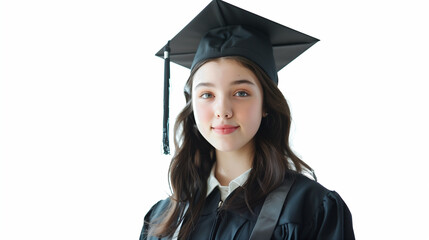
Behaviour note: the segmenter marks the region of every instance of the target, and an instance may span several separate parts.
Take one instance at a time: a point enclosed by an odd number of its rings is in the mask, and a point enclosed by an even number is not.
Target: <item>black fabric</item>
[[[254,227],[249,240],[270,240],[274,229],[277,224],[280,214],[280,210],[282,207],[295,180],[295,178],[291,178],[290,180],[286,180],[284,184],[283,184],[268,195],[265,200]]]
[[[200,61],[205,59],[231,55],[247,57],[256,63],[277,83],[277,72],[287,65],[319,40],[315,38],[292,29],[220,0],[214,0],[209,4],[170,41],[171,53],[170,55],[171,61],[187,68],[190,68]],[[205,45],[203,37],[211,31],[215,29],[228,29],[229,26],[241,26],[248,29],[251,28],[256,38],[247,37],[243,40],[249,40],[249,44],[242,41],[236,41],[239,45],[230,45],[226,48],[210,48],[210,51],[202,51],[198,52],[200,44]],[[225,40],[224,34],[228,32],[229,34],[238,32],[230,31],[219,31],[217,37],[213,35],[208,41],[220,41],[216,44],[222,44]],[[155,54],[163,59],[164,53],[164,48],[162,48]],[[253,57],[257,51],[259,55],[259,60]],[[259,35],[264,34],[263,40]],[[242,49],[243,44],[248,45]],[[268,46],[271,50],[265,50]],[[208,45],[213,45],[213,42]]]
[[[198,63],[208,59],[230,56],[240,56],[249,59],[261,67],[270,78],[277,84],[278,82],[277,72],[273,55],[273,49],[271,45],[270,40],[265,34],[258,31],[247,26],[237,25],[232,26],[228,26],[210,30],[201,40],[194,58],[191,69]]]
[[[331,240],[350,239],[355,239],[352,224],[352,216],[347,206],[338,194],[334,191],[328,190],[318,183],[302,175],[297,175],[296,179],[282,208],[280,211],[280,215],[271,239],[286,239],[290,240],[305,239],[314,239],[318,240],[327,239]],[[204,240],[204,239],[217,240],[248,240],[256,223],[258,215],[262,207],[262,202],[253,208],[254,214],[247,210],[230,210],[221,208],[218,212],[218,204],[220,200],[220,194],[218,189],[215,189],[208,197],[202,214],[189,239]],[[166,199],[155,204],[147,214],[145,220],[150,221],[160,216],[170,200]],[[159,238],[147,235],[149,225],[144,224],[141,234],[140,240],[154,240]],[[240,194],[244,191],[237,191],[238,189],[231,194]],[[225,205],[228,200],[239,199],[228,197],[225,201]]]

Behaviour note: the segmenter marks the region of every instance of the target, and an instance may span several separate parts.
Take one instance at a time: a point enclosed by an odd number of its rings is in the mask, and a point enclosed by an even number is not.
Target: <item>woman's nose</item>
[[[223,97],[218,97],[214,113],[217,118],[231,118],[233,115],[231,104],[227,98]]]

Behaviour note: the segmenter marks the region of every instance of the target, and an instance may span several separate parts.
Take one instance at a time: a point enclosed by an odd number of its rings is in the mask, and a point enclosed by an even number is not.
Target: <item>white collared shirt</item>
[[[207,196],[217,187],[219,187],[220,192],[221,196],[221,201],[223,202],[229,195],[231,193],[237,188],[244,185],[247,180],[251,170],[251,168],[246,171],[236,178],[230,182],[228,186],[222,186],[216,178],[215,175],[215,169],[216,165],[214,165],[212,169],[209,177],[207,183]],[[181,228],[182,222],[181,222],[176,230],[174,235],[173,236],[172,240],[177,240]],[[186,206],[185,211],[186,212],[188,206]]]
[[[244,185],[247,180],[251,170],[251,168],[246,171],[236,178],[231,181],[228,186],[222,186],[216,178],[215,175],[215,164],[212,169],[209,177],[207,183],[207,196],[217,187],[219,187],[222,202],[227,198],[229,194],[233,192],[236,188]]]

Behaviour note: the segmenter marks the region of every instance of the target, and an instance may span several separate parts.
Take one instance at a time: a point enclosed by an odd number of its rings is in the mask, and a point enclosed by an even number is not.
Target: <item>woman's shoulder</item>
[[[293,225],[300,226],[305,229],[307,233],[313,233],[318,235],[327,234],[330,236],[337,236],[335,235],[347,236],[344,238],[328,238],[331,239],[354,239],[353,234],[352,221],[351,214],[346,204],[337,192],[328,189],[319,183],[301,174],[293,174],[295,181],[291,188],[281,212],[279,219],[278,226],[282,225],[290,227]]]
[[[156,219],[162,215],[168,207],[170,203],[170,198],[165,198],[167,199],[160,200],[152,206],[148,212],[147,213],[144,219],[146,223],[147,222],[152,222],[152,220]]]
[[[319,183],[313,180],[302,174],[295,173],[291,176],[295,179],[284,205],[281,217],[284,218],[295,218],[292,220],[304,223],[321,209],[322,206],[328,202],[334,202],[338,204],[345,204],[342,200],[339,194],[334,191],[328,189]]]
[[[294,183],[291,189],[291,195],[302,198],[306,198],[319,199],[332,191],[326,188],[318,182],[310,178],[303,174],[295,172],[292,172],[285,181],[289,181],[292,177],[294,179]]]

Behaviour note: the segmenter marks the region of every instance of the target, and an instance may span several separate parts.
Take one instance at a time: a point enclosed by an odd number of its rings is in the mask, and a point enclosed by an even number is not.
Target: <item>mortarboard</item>
[[[198,63],[205,60],[226,56],[239,56],[244,57],[256,63],[276,84],[278,83],[277,72],[309,48],[319,40],[312,37],[227,3],[220,0],[213,0],[210,4],[205,7],[199,14],[160,50],[155,55],[165,59],[164,85],[164,108],[163,131],[163,144],[164,154],[169,154],[168,132],[169,104],[169,65],[170,61],[185,67],[191,69]]]

